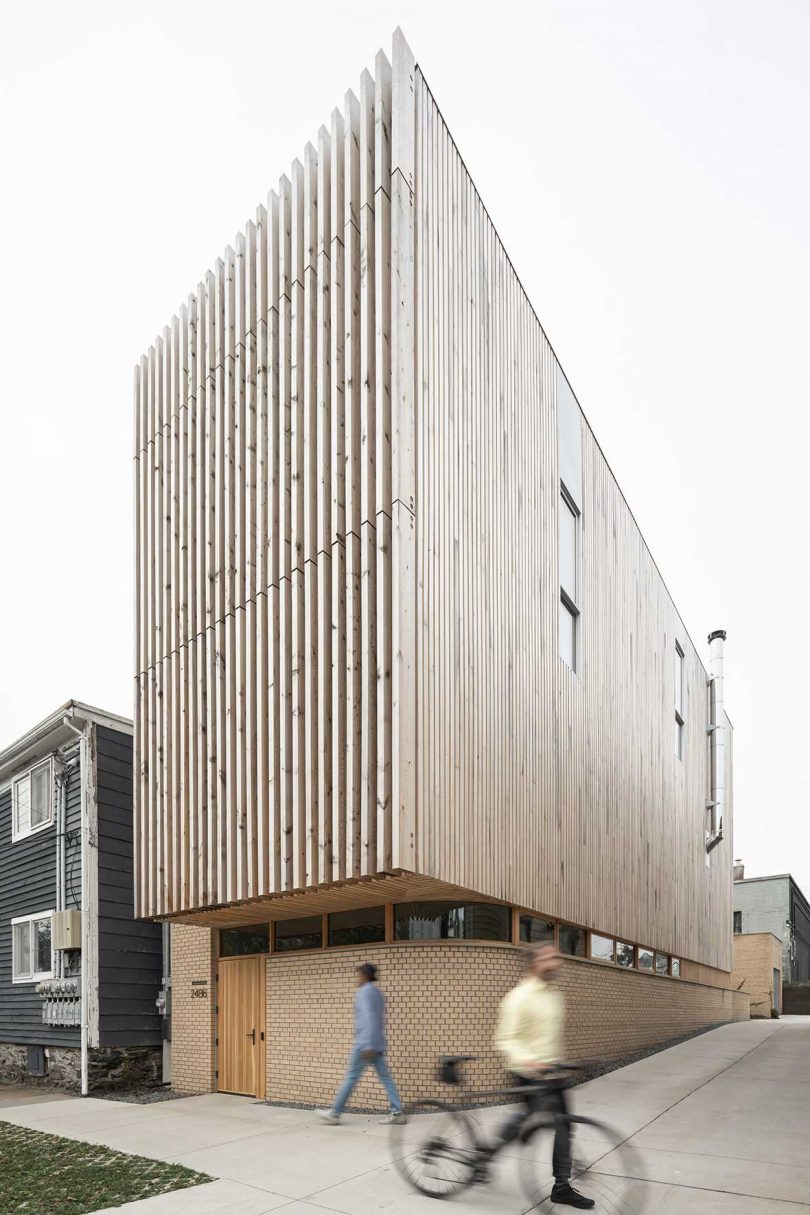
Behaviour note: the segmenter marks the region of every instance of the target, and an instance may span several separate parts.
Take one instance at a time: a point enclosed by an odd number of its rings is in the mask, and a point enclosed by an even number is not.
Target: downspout
[[[66,797],[65,790],[68,770],[60,755],[56,755],[54,759],[57,794],[56,817],[57,836],[56,863],[56,887],[55,910],[60,913],[65,907],[65,844],[64,837],[66,818]],[[62,978],[64,974],[64,954],[59,949],[56,953],[56,979]]]
[[[89,762],[87,732],[89,726],[85,721],[81,729],[74,725],[71,719],[66,716],[62,723],[76,734],[80,740],[81,846],[81,980],[80,1003],[81,1037],[80,1041],[81,1095],[88,1096],[88,986],[90,980],[88,943],[89,939],[88,876],[90,848],[86,788]]]
[[[723,840],[723,824],[726,796],[726,752],[724,698],[724,643],[726,639],[726,630],[716,630],[709,635],[710,657],[709,699],[710,705],[710,723],[708,727],[710,758],[710,793],[707,805],[707,823],[705,835],[705,845],[708,865],[709,854]]]

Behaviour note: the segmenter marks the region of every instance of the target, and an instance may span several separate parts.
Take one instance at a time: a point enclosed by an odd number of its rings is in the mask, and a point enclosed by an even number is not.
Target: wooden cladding
[[[319,908],[353,904],[363,878],[470,891],[480,898],[539,908],[572,924],[598,924],[614,939],[655,942],[660,951],[725,971],[731,968],[729,843],[705,859],[704,822],[708,778],[706,673],[614,478],[559,370],[556,359],[412,56],[398,33],[391,64],[382,54],[344,103],[150,349],[136,371],[137,704],[135,734],[138,914],[183,916],[204,923],[255,923],[261,901]],[[562,477],[576,496],[576,673],[560,659],[559,513]],[[684,652],[683,756],[675,754],[673,656],[676,640]],[[557,455],[560,418],[566,444],[576,444],[573,476]],[[730,777],[725,832],[731,838]]]
[[[727,970],[731,966],[729,843],[723,844],[707,869],[704,842],[707,760],[706,674],[636,524],[589,426],[568,425],[555,357],[427,86],[417,69],[416,209],[417,213],[417,597],[418,871],[487,896],[543,908],[562,920],[599,925],[614,938],[655,941],[659,949]],[[578,535],[576,674],[560,657],[558,532],[561,484],[558,404],[565,434],[582,444]],[[687,700],[683,761],[676,754],[673,730],[673,655],[676,638],[682,643]],[[730,804],[725,833],[731,839]]]
[[[310,145],[144,356],[135,372],[136,617],[136,911],[158,916],[387,871],[411,860],[413,849],[413,613],[393,605],[414,603],[414,306],[413,243],[414,62],[397,32],[392,63],[380,51],[375,65]]]

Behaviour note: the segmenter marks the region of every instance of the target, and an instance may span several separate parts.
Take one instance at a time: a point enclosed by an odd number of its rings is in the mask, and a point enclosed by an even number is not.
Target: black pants
[[[562,1184],[570,1181],[572,1164],[569,1125],[564,1119],[568,1112],[568,1106],[565,1088],[562,1083],[551,1082],[538,1089],[536,1082],[514,1074],[511,1078],[518,1086],[530,1088],[523,1099],[526,1108],[516,1111],[500,1128],[500,1143],[506,1143],[518,1138],[522,1124],[528,1113],[544,1112],[552,1116],[562,1115],[563,1119],[557,1123],[554,1143],[552,1164],[555,1183]]]

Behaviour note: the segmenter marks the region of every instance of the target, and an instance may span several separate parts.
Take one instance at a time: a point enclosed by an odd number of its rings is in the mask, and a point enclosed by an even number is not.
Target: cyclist
[[[496,1045],[518,1085],[528,1087],[524,1100],[526,1108],[514,1113],[500,1129],[500,1142],[509,1142],[517,1137],[528,1112],[541,1111],[560,1116],[556,1125],[552,1165],[555,1178],[550,1200],[557,1205],[585,1209],[594,1209],[595,1202],[576,1191],[570,1184],[572,1162],[565,1084],[553,1078],[553,1064],[559,1061],[564,1009],[562,996],[549,984],[560,964],[559,954],[552,944],[532,946],[529,954],[527,975],[501,1002],[496,1036]],[[542,1090],[536,1087],[542,1081]]]
[[[339,1123],[343,1110],[365,1069],[370,1065],[374,1066],[389,1098],[390,1112],[382,1123],[402,1123],[406,1121],[400,1097],[385,1058],[385,1000],[377,985],[378,977],[377,966],[365,962],[357,968],[357,989],[354,1006],[354,1041],[344,1081],[332,1107],[318,1112],[318,1116],[325,1122],[333,1125]]]

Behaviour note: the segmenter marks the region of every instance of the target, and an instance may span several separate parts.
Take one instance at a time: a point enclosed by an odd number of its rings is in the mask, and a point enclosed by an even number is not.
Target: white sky
[[[810,895],[810,795],[806,693],[810,685],[807,341],[810,318],[810,4],[798,0],[540,0],[533,3],[217,3],[74,3],[7,6],[0,73],[0,222],[5,270],[0,317],[3,368],[0,494],[0,549],[2,553],[0,747],[72,696],[124,713],[131,713],[131,381],[136,359],[302,147],[401,24],[509,252],[704,659],[709,630],[727,628],[727,706],[735,725],[736,852],[752,874],[791,870]]]

